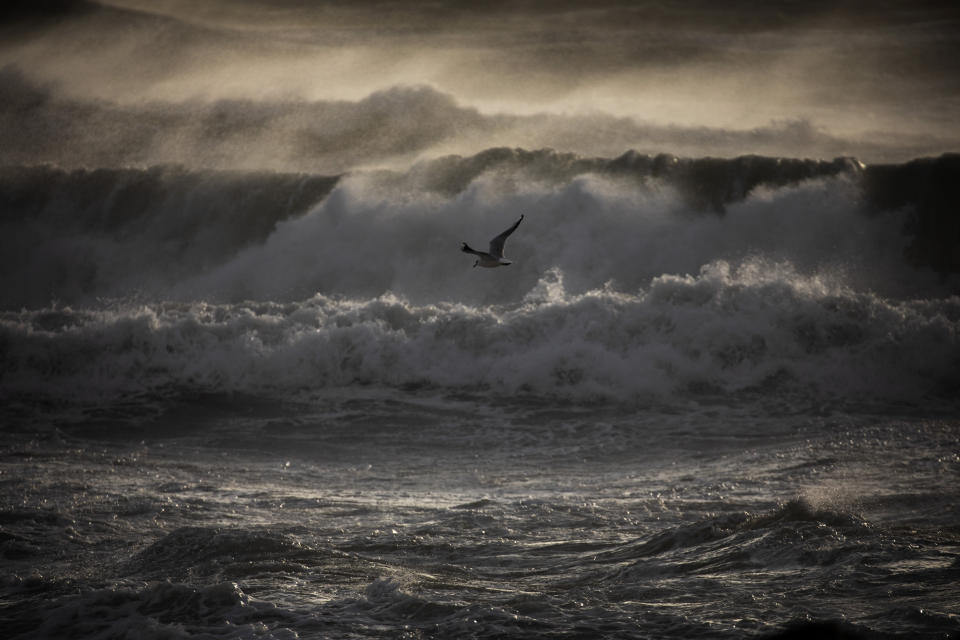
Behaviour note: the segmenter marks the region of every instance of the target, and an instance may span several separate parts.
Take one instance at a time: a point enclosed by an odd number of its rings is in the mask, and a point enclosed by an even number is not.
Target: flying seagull
[[[491,268],[501,266],[506,266],[512,264],[512,262],[503,258],[503,249],[506,238],[515,231],[525,216],[521,215],[517,222],[503,232],[492,239],[489,244],[489,248],[488,252],[476,251],[463,242],[461,249],[464,252],[473,254],[478,257],[473,266],[478,266]]]

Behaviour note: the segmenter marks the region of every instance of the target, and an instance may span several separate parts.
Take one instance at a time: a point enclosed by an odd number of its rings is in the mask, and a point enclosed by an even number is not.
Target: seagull
[[[515,231],[524,217],[522,214],[519,219],[509,228],[492,239],[489,244],[489,248],[488,252],[477,251],[468,246],[466,242],[462,242],[461,251],[473,254],[478,257],[473,266],[478,266],[491,268],[501,266],[506,266],[512,264],[512,262],[503,258],[503,249],[506,238]]]

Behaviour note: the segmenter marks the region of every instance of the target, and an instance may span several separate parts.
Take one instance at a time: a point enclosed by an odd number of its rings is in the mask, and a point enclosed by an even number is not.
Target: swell
[[[921,610],[908,607],[873,607],[878,598],[886,597],[890,582],[897,580],[896,560],[917,559],[918,546],[853,513],[815,508],[802,498],[789,501],[769,513],[754,515],[730,512],[717,517],[668,529],[648,539],[640,539],[594,557],[608,565],[580,582],[604,585],[614,601],[676,600],[685,603],[691,593],[722,580],[728,602],[744,602],[757,620],[788,622],[784,631],[764,638],[796,638],[819,637],[852,638],[895,637],[894,631],[922,636],[937,633],[948,635],[956,629],[956,621],[941,613],[950,600],[939,599],[940,584],[949,584],[952,570],[945,567],[927,569],[924,576],[915,575],[910,578],[927,585],[930,597]],[[785,592],[804,599],[814,592],[824,598],[818,614],[822,621],[814,622],[807,608],[793,609],[796,601],[784,597]],[[740,591],[747,584],[740,577],[760,572],[769,579],[767,594]],[[836,594],[842,594],[844,606],[836,609],[829,603]],[[847,611],[857,609],[860,619],[847,621]],[[826,622],[841,613],[845,623]]]
[[[825,539],[836,538],[839,530],[848,538],[873,537],[874,527],[855,514],[814,507],[802,496],[781,504],[770,512],[754,515],[744,512],[730,512],[716,518],[670,528],[648,538],[634,541],[599,555],[605,560],[630,564],[615,570],[605,579],[628,584],[637,582],[644,574],[662,574],[676,572],[697,573],[705,569],[737,570],[761,565],[766,568],[794,564],[808,565],[829,564],[842,554],[836,549],[825,550]],[[664,557],[671,557],[670,562],[664,562]]]

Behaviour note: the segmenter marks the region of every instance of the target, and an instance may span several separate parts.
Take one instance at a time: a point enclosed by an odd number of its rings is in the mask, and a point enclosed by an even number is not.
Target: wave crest
[[[565,289],[561,271],[551,271],[519,305],[476,306],[454,303],[417,304],[391,294],[367,301],[318,295],[297,303],[163,304],[99,311],[58,310],[7,312],[0,319],[0,346],[5,364],[2,381],[7,394],[49,394],[91,400],[172,389],[251,393],[286,392],[373,383],[389,387],[484,388],[499,394],[540,394],[559,397],[635,399],[690,393],[808,393],[838,397],[881,397],[917,400],[929,394],[948,394],[958,386],[955,362],[960,352],[960,300],[896,302],[850,289],[821,277],[803,277],[787,265],[752,261],[737,266],[719,262],[706,266],[698,276],[660,276],[635,295],[608,288],[573,294]]]
[[[723,160],[641,156],[634,153],[609,160],[554,152],[493,149],[470,158],[448,157],[416,165],[406,172],[361,172],[344,177],[246,172],[196,172],[174,167],[70,172],[48,167],[0,167],[0,308],[87,304],[99,298],[140,296],[149,300],[299,300],[318,292],[356,297],[395,292],[418,302],[508,303],[520,299],[552,267],[562,268],[568,289],[581,292],[611,283],[622,290],[636,290],[660,274],[690,274],[713,261],[741,262],[752,255],[791,263],[804,273],[842,270],[851,286],[893,296],[937,294],[957,287],[950,278],[939,279],[927,266],[949,275],[960,242],[951,226],[960,166],[952,156],[895,167],[862,167],[842,160],[832,163],[752,157]],[[512,237],[506,251],[515,259],[507,274],[481,278],[469,270],[457,248],[462,240],[483,246],[494,230],[513,221],[521,212],[527,215],[523,229]]]

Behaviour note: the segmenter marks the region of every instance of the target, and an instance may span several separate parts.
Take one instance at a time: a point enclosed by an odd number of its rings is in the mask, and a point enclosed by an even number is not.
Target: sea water
[[[397,169],[333,175],[201,170],[170,166],[97,170],[15,165],[0,171],[4,203],[0,339],[3,440],[0,444],[0,619],[7,637],[441,638],[470,637],[750,638],[797,632],[835,637],[944,638],[960,632],[960,447],[956,394],[960,380],[960,307],[947,230],[960,173],[956,156],[887,165],[748,157],[725,160],[636,155],[604,158],[494,148],[477,156],[440,158]],[[524,221],[505,245],[510,267],[474,270],[459,242],[482,246],[523,214]]]

